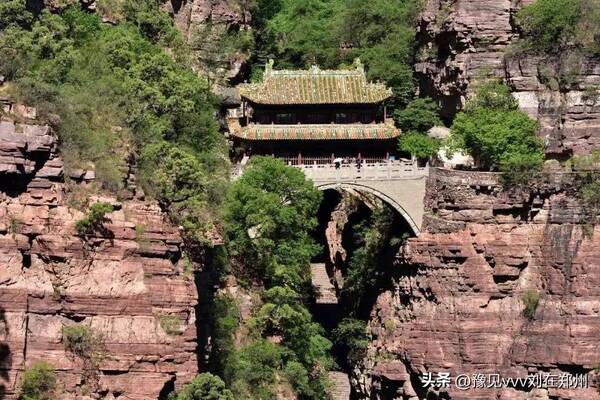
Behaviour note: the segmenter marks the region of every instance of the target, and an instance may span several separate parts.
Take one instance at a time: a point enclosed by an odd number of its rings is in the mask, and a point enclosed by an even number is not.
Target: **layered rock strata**
[[[422,95],[431,96],[438,100],[442,106],[445,116],[449,119],[462,107],[473,88],[472,84],[480,75],[492,72],[510,85],[523,110],[539,120],[541,126],[540,135],[544,139],[547,153],[563,159],[573,154],[587,154],[600,145],[600,101],[589,94],[598,92],[600,85],[600,58],[580,57],[567,61],[573,65],[568,72],[568,82],[557,87],[562,71],[556,70],[561,63],[554,59],[516,53],[514,44],[519,37],[514,21],[515,14],[521,6],[531,4],[532,0],[463,0],[459,1],[429,0],[421,16],[417,36],[419,43],[418,60],[415,67]]]
[[[595,369],[600,363],[600,344],[597,333],[600,328],[600,227],[588,226],[586,214],[577,200],[578,175],[558,174],[548,176],[544,183],[534,188],[503,190],[496,174],[465,172],[437,169],[430,175],[426,199],[427,217],[420,237],[410,239],[394,272],[393,289],[381,293],[372,312],[369,327],[372,338],[364,370],[356,376],[355,382],[366,396],[376,393],[383,399],[502,399],[506,400],[549,399],[561,400],[600,399],[600,395],[594,383]],[[462,391],[453,385],[428,392],[422,376],[427,373],[449,373],[453,378],[460,374],[498,374],[509,379],[538,374],[588,374],[589,388],[558,387],[538,389],[527,387],[473,388]],[[526,295],[540,298],[531,315],[526,316]]]
[[[92,182],[86,184],[83,176],[92,176],[84,171],[80,184],[63,182],[63,165],[56,151],[56,139],[49,127],[1,121],[0,126],[0,265],[0,384],[5,400],[16,399],[23,370],[39,361],[49,362],[56,370],[61,383],[61,399],[100,398],[157,399],[192,379],[198,370],[195,309],[197,294],[192,275],[183,271],[190,265],[182,255],[182,240],[178,229],[169,223],[156,203],[133,200],[121,203],[112,198],[99,196]],[[102,340],[101,360],[92,382],[81,358],[64,350],[63,326],[85,325]],[[84,217],[87,202],[107,201],[115,207],[97,232],[83,237],[76,232],[76,222]]]

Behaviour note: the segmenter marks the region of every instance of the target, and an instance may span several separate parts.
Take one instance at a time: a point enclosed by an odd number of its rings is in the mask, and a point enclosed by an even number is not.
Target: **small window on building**
[[[326,116],[322,114],[308,114],[307,113],[306,118],[307,123],[312,124],[321,124],[326,122]]]
[[[292,124],[293,122],[293,114],[289,113],[282,113],[276,115],[276,123],[279,124]]]
[[[336,113],[336,123],[347,123],[351,122],[348,114],[344,113]]]

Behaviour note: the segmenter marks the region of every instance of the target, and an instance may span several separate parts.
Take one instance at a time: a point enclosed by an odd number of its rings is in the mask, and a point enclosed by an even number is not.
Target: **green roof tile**
[[[319,140],[362,139],[387,139],[396,137],[400,135],[400,131],[394,127],[392,123],[380,123],[376,124],[319,124],[297,125],[270,125],[252,124],[247,126],[236,132],[232,132],[232,135],[247,140]]]
[[[272,70],[272,60],[267,65],[262,83],[246,83],[238,85],[238,89],[242,97],[254,103],[276,105],[313,104],[370,104],[382,102],[392,95],[391,89],[380,83],[367,83],[365,72],[360,60],[354,62],[355,69],[347,70],[322,70],[315,66],[307,70]]]

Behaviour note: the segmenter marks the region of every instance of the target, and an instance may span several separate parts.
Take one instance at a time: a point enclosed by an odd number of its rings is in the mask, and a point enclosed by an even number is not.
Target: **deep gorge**
[[[579,167],[600,148],[600,104],[594,96],[600,86],[598,53],[578,52],[572,69],[561,55],[522,51],[523,28],[518,24],[518,12],[534,0],[429,0],[419,9],[416,1],[381,2],[375,11],[361,1],[301,2],[225,1],[139,2],[127,9],[111,1],[27,1],[30,20],[12,0],[0,5],[0,254],[0,400],[19,399],[24,375],[40,360],[51,364],[60,384],[56,399],[194,400],[182,391],[199,374],[212,372],[208,387],[219,387],[220,399],[326,399],[326,372],[337,371],[347,375],[352,400],[489,400],[589,400],[599,399],[600,251],[597,221],[580,188],[597,178],[597,162]],[[233,86],[258,77],[269,57],[278,67],[292,69],[316,63],[327,69],[349,64],[359,55],[367,67],[369,80],[382,80],[394,90],[389,109],[403,110],[417,97],[430,97],[439,111],[436,124],[449,126],[476,91],[481,76],[500,77],[521,109],[537,122],[546,164],[532,182],[507,186],[502,172],[452,169],[432,160],[426,185],[423,222],[418,236],[394,209],[372,194],[349,190],[318,190],[281,166],[276,184],[259,174],[231,198],[230,170],[241,155],[225,136],[227,113],[237,102]],[[588,388],[532,388],[516,385],[498,388],[424,387],[425,373],[498,374],[507,377],[547,374],[588,375]],[[294,232],[282,223],[291,201],[272,202],[264,193],[277,193],[282,185],[299,188]],[[72,351],[64,328],[85,326],[86,351]],[[327,291],[322,305],[308,270],[317,265]],[[93,203],[109,207],[96,222],[90,218]],[[254,211],[243,207],[247,198],[256,201]],[[40,10],[50,11],[39,26]]]

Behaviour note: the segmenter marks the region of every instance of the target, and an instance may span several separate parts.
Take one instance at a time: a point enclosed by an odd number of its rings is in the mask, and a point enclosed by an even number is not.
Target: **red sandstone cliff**
[[[66,353],[61,338],[63,325],[86,325],[104,339],[104,357],[97,372],[97,386],[90,391],[95,398],[157,399],[163,388],[178,387],[190,380],[197,373],[195,310],[197,294],[193,279],[184,274],[185,263],[182,257],[182,240],[177,228],[171,225],[155,202],[135,200],[120,202],[112,198],[99,198],[114,204],[115,211],[107,215],[106,229],[85,240],[76,234],[75,224],[84,214],[82,205],[99,197],[93,191],[92,173],[76,172],[74,177],[87,182],[64,184],[63,165],[56,153],[56,140],[50,127],[1,121],[0,129],[0,389],[7,400],[15,399],[23,369],[42,359],[54,365],[63,386],[65,399],[86,398],[91,385],[84,389],[81,360]]]
[[[555,374],[566,372],[574,374],[592,372],[600,363],[600,227],[591,232],[585,229],[582,210],[573,192],[575,175],[556,175],[536,189],[502,191],[495,174],[434,170],[428,182],[426,201],[428,212],[424,229],[419,237],[410,239],[404,250],[405,263],[397,266],[393,290],[383,292],[372,311],[370,326],[372,337],[366,371],[360,377],[365,392],[377,392],[385,398],[404,399],[443,398],[458,399],[534,399],[587,400],[600,399],[600,395],[596,388],[572,390],[555,389],[526,391],[519,388],[458,390],[454,387],[442,390],[441,397],[426,397],[418,377],[425,372],[448,372],[452,374],[497,373],[505,377],[522,377],[540,372]],[[522,293],[533,288],[541,297],[532,320],[523,316]]]
[[[470,92],[470,84],[484,70],[489,69],[502,78],[512,87],[522,109],[539,120],[541,127],[540,136],[545,139],[547,153],[567,158],[571,153],[589,153],[592,149],[600,147],[600,102],[587,99],[583,92],[600,86],[600,59],[586,58],[570,61],[574,67],[566,87],[558,88],[549,83],[558,63],[554,60],[524,55],[520,56],[511,55],[510,47],[519,36],[514,25],[514,14],[523,4],[531,4],[532,0],[429,0],[421,17],[418,30],[419,50],[415,67],[420,84],[420,90],[423,95],[432,96],[441,102],[445,114],[449,117],[459,110]]]

